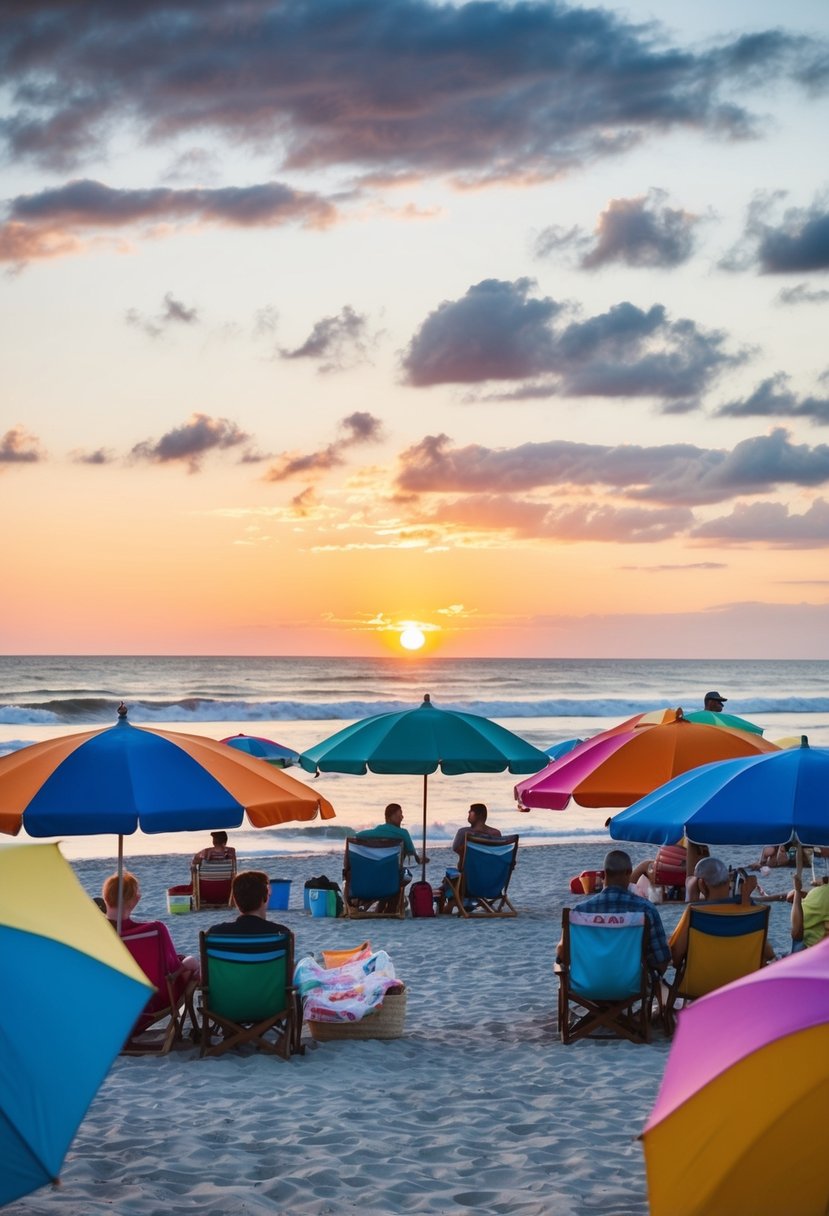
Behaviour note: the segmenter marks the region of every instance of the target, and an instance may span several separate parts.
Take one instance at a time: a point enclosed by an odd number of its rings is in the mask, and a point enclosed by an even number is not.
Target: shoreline
[[[561,907],[578,901],[568,893],[571,876],[601,864],[604,846],[585,844],[520,849],[510,893],[520,914],[514,919],[462,922],[448,916],[414,921],[317,919],[302,911],[302,882],[318,872],[304,856],[256,857],[257,867],[293,881],[288,911],[269,913],[295,932],[297,959],[324,948],[349,948],[368,938],[375,949],[386,949],[409,992],[405,1034],[398,1040],[309,1044],[305,1055],[286,1062],[241,1052],[203,1061],[189,1042],[163,1058],[118,1058],[67,1154],[60,1189],[38,1191],[6,1208],[11,1216],[104,1216],[155,1216],[172,1208],[205,1216],[267,1216],[290,1212],[308,1216],[362,1212],[372,1216],[423,1213],[487,1216],[570,1216],[574,1212],[619,1216],[646,1216],[647,1204],[643,1157],[637,1138],[655,1098],[670,1043],[657,1030],[650,1045],[582,1042],[564,1047],[557,1034],[553,955],[561,924]],[[165,920],[181,953],[197,948],[198,931],[223,918],[222,911],[174,916],[166,912],[166,888],[187,879],[180,855],[126,859],[137,870],[144,893],[136,917]],[[85,890],[94,895],[115,863],[99,859],[72,863]],[[772,940],[778,950],[787,936],[788,906],[771,904]],[[447,848],[433,851],[429,874],[434,884],[453,855]],[[770,893],[790,886],[791,870],[762,879]],[[682,904],[660,907],[668,933],[681,915]],[[743,865],[757,850],[728,849],[723,859]],[[328,867],[328,876],[341,882],[338,864]],[[636,846],[637,861],[648,846]]]

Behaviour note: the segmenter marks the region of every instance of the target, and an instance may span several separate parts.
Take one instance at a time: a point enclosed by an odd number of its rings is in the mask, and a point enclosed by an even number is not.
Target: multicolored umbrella
[[[0,847],[0,970],[3,995],[0,1004],[0,1161],[0,1204],[5,1204],[55,1180],[77,1128],[153,988],[80,884],[54,844],[32,844]]]
[[[364,774],[368,771],[383,774],[423,774],[423,853],[425,857],[427,814],[427,777],[438,769],[446,775],[499,772],[534,773],[547,762],[547,756],[517,735],[480,715],[442,709],[434,705],[427,693],[421,705],[413,709],[371,716],[341,730],[301,754],[299,763],[309,772],[335,772]]]
[[[829,941],[825,941],[708,994],[682,1011],[656,1101],[642,1135],[652,1216],[730,1216],[742,1212],[765,1216],[794,1212],[801,1216],[824,1216],[829,1208],[829,1176],[826,1169],[826,1112],[829,1107]]]
[[[721,713],[703,709],[687,712],[683,715],[688,721],[740,730],[750,733],[761,735],[765,732],[763,728],[737,715],[726,713]]]
[[[609,832],[614,839],[666,844],[684,835],[694,841],[711,845],[759,844],[794,841],[809,845],[829,845],[829,748],[810,748],[804,735],[800,748],[789,748],[712,763],[681,774],[613,817]]]
[[[294,750],[275,741],[266,738],[239,733],[233,736],[223,738],[220,742],[249,755],[267,762],[276,767],[286,768],[296,763],[300,755]]]
[[[531,778],[515,785],[515,796],[521,806],[528,808],[564,809],[572,798],[583,807],[627,806],[680,773],[712,761],[778,750],[775,745],[756,735],[687,721],[679,708],[671,718],[658,724],[609,731],[593,737]]]

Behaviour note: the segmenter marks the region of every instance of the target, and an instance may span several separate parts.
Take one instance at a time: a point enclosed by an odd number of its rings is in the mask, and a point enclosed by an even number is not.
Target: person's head
[[[136,906],[140,898],[140,887],[137,877],[129,871],[124,871],[122,875],[122,907],[127,914]],[[116,910],[118,905],[118,877],[117,873],[108,877],[104,882],[101,893],[108,912]]]
[[[632,862],[628,853],[618,849],[613,849],[606,854],[603,865],[606,886],[616,886],[627,887],[632,873]]]
[[[264,872],[254,871],[242,871],[235,876],[232,886],[232,894],[233,900],[240,913],[249,914],[260,912],[268,902],[270,889],[270,880]]]
[[[704,708],[715,713],[723,712],[724,704],[728,700],[716,691],[710,691],[705,694],[704,703]]]
[[[214,847],[226,847],[228,840],[228,836],[226,831],[221,830],[210,833]]]
[[[717,858],[708,856],[698,861],[694,869],[694,874],[698,882],[700,893],[704,899],[726,897],[730,892],[730,877],[728,868],[724,862]]]
[[[472,827],[480,827],[486,823],[488,811],[486,805],[482,803],[474,803],[470,805],[468,816],[468,821]]]
[[[403,817],[403,811],[401,805],[397,803],[390,803],[385,808],[384,814],[385,822],[400,827]]]

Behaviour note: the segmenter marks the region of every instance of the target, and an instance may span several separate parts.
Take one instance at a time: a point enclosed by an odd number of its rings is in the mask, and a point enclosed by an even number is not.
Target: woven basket
[[[390,1039],[401,1037],[404,1027],[407,1003],[407,991],[404,987],[400,992],[391,991],[386,994],[380,1008],[368,1014],[359,1021],[349,1022],[330,1022],[310,1021],[306,1023],[313,1039],[319,1042],[347,1040]]]

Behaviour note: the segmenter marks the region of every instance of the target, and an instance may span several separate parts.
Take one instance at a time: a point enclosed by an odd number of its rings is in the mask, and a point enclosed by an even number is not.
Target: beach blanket
[[[357,1021],[381,1005],[388,989],[401,987],[396,977],[393,965],[386,951],[377,951],[340,967],[326,968],[310,956],[300,960],[295,967],[294,983],[304,1003],[304,1018],[309,1021],[330,1022]]]

